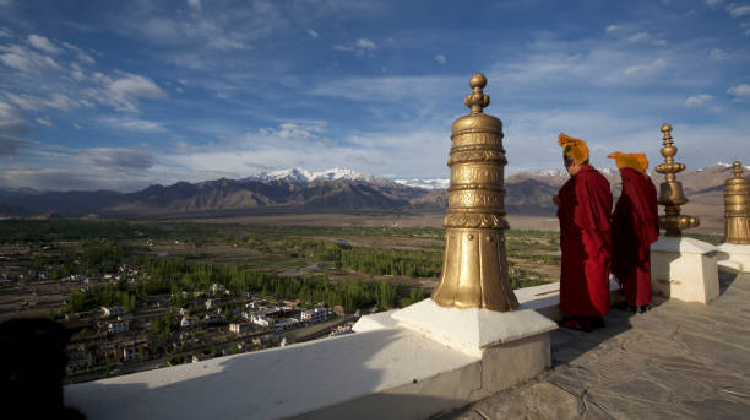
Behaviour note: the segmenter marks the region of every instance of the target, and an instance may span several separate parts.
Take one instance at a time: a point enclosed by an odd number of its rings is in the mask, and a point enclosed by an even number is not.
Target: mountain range
[[[298,168],[264,173],[241,179],[222,179],[196,183],[179,182],[168,186],[156,184],[131,194],[105,190],[60,192],[25,189],[0,189],[0,216],[27,216],[52,212],[66,216],[80,216],[92,214],[109,216],[126,215],[154,216],[180,214],[222,213],[231,214],[255,214],[267,212],[319,212],[365,210],[399,210],[444,211],[448,201],[446,188],[449,184],[449,178],[412,178],[386,179],[346,169],[336,168],[327,171],[313,172]],[[506,178],[506,209],[509,214],[541,215],[552,216],[555,210],[550,198],[568,178],[564,170],[542,170],[544,171],[518,173]],[[727,164],[718,164],[713,167],[686,171],[678,175],[688,197],[699,205],[703,202],[708,210],[722,204],[723,183],[732,173]],[[619,174],[614,170],[606,168],[600,170],[609,181],[616,196],[619,190]],[[661,175],[651,174],[656,184],[661,183]]]

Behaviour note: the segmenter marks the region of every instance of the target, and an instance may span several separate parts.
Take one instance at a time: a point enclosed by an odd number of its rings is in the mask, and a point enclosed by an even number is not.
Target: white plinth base
[[[734,244],[724,243],[715,247],[717,251],[717,256],[720,265],[730,266],[744,272],[750,272],[750,244]],[[726,261],[734,264],[721,264]]]
[[[672,299],[707,304],[718,296],[719,292],[717,256],[714,247],[697,239],[682,237],[661,237],[651,248],[651,261],[653,293]]]
[[[525,309],[502,313],[485,309],[471,308],[464,309],[440,307],[429,298],[421,302],[395,312],[392,317],[400,326],[414,331],[465,354],[481,358],[482,375],[481,380],[481,391],[485,393],[494,393],[532,379],[551,367],[551,356],[549,332],[558,328],[557,324],[532,309]]]
[[[500,345],[546,333],[557,328],[557,324],[533,310],[525,309],[508,312],[499,312],[477,308],[446,308],[438,306],[433,300],[429,298],[395,312],[392,316],[400,325],[418,332],[440,343],[473,356],[481,356],[484,348]]]

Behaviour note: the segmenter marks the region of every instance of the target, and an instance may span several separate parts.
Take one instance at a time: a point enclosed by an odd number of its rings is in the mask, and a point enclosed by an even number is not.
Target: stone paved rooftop
[[[537,380],[497,394],[441,418],[469,420],[512,418],[542,419],[585,418],[651,418],[670,419],[699,418],[750,419],[750,274],[734,274],[722,273],[720,277],[720,296],[708,306],[670,301],[656,303],[651,311],[638,315],[614,308],[606,319],[608,328],[587,333],[561,329],[552,333],[553,369]]]

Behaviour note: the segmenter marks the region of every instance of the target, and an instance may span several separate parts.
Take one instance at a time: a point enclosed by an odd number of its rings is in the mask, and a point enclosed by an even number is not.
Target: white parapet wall
[[[693,238],[681,237],[660,237],[658,241],[651,246],[652,287],[654,294],[687,302],[696,302],[707,304],[717,297],[719,293],[717,252],[714,246]]]
[[[736,244],[724,243],[715,247],[717,254],[718,264],[721,266],[744,272],[750,272],[750,244]]]
[[[557,326],[549,319],[558,316],[559,283],[516,290],[520,306],[516,311],[508,313],[440,308],[427,300],[399,311],[389,311],[362,317],[353,329],[356,333],[296,345],[225,357],[64,387],[65,403],[82,411],[89,420],[104,419],[242,419],[300,418],[309,419],[353,418],[362,419],[422,419],[457,408],[537,376],[550,366],[550,331]]]

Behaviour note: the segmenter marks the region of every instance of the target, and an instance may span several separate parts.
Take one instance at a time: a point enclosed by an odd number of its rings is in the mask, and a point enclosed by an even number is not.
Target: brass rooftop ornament
[[[489,105],[489,97],[482,92],[488,81],[483,74],[477,73],[470,78],[469,85],[474,91],[465,97],[464,104],[471,109],[471,113],[457,119],[452,125],[451,148],[447,164],[451,169],[451,184],[449,190],[449,208],[443,225],[446,229],[446,246],[441,281],[432,298],[439,306],[465,308],[485,308],[503,312],[512,310],[519,304],[511,288],[506,253],[504,232],[509,226],[505,219],[504,200],[505,194],[504,181],[505,151],[502,145],[502,123],[498,118],[483,113],[483,108]]]
[[[673,127],[669,124],[663,124],[661,128],[663,135],[663,142],[664,146],[661,150],[661,154],[665,157],[665,162],[655,168],[656,172],[660,173],[664,175],[664,181],[660,185],[660,190],[657,204],[664,205],[664,215],[659,217],[659,225],[661,229],[665,230],[665,236],[672,237],[680,237],[682,229],[690,228],[699,226],[700,222],[699,217],[680,215],[680,206],[689,202],[685,196],[681,182],[675,180],[675,174],[685,170],[685,165],[674,161],[674,157],[678,149],[673,145],[671,132]]]
[[[750,244],[750,179],[741,176],[743,169],[739,161],[733,162],[733,177],[729,178],[725,183],[724,195],[725,211],[725,225],[724,242],[736,244]]]

